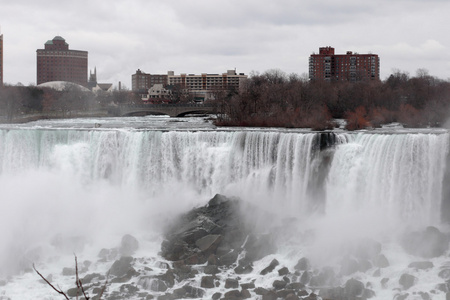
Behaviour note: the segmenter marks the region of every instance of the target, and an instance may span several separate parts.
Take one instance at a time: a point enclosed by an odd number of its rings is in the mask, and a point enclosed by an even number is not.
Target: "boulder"
[[[121,244],[119,248],[119,251],[122,256],[130,256],[134,254],[138,249],[139,247],[139,243],[137,239],[133,236],[129,234],[127,234],[123,236],[121,240]]]
[[[183,261],[187,264],[202,264],[206,262],[227,267],[234,265],[239,255],[245,260],[247,265],[254,261],[274,252],[274,243],[271,235],[261,234],[255,231],[257,221],[242,213],[246,211],[256,212],[258,208],[249,206],[236,199],[229,199],[221,195],[215,195],[206,206],[195,208],[179,217],[177,221],[165,230],[163,242],[161,246],[161,255],[166,259],[172,261]],[[237,269],[245,273],[249,270]]]
[[[129,270],[132,269],[131,264],[133,260],[133,258],[128,256],[124,256],[117,260],[115,261],[111,267],[108,274],[113,275],[119,277],[126,275]]]
[[[413,286],[417,282],[417,278],[415,276],[405,273],[403,274],[402,274],[399,280],[399,284],[401,285],[404,290],[406,290]]]
[[[373,261],[374,266],[378,268],[384,268],[389,267],[389,262],[387,258],[382,254],[380,254],[374,258]]]
[[[275,280],[272,285],[275,290],[280,290],[285,288],[287,284],[287,282],[283,280]]]
[[[227,278],[225,281],[225,288],[227,289],[231,289],[231,288],[235,289],[239,287],[239,281],[237,279]]]
[[[345,283],[344,290],[344,294],[350,299],[360,297],[363,295],[365,288],[363,283],[362,282],[352,278]]]
[[[278,273],[281,277],[282,276],[289,274],[289,269],[286,267],[284,267],[280,269],[279,268]]]
[[[294,267],[295,270],[304,271],[311,269],[311,265],[309,259],[308,259],[304,257],[300,259],[299,260],[295,266]]]
[[[271,272],[275,269],[275,267],[279,265],[279,264],[278,260],[274,259],[273,259],[269,265],[260,272],[261,275],[265,275]]]
[[[404,250],[408,253],[412,255],[420,256],[426,258],[431,258],[440,256],[444,254],[448,250],[449,246],[449,241],[447,236],[435,227],[429,226],[425,230],[421,231],[413,232],[405,234],[401,240],[401,244]]]
[[[199,285],[203,288],[213,288],[215,287],[214,282],[214,277],[212,276],[203,276],[201,280],[201,285]]]

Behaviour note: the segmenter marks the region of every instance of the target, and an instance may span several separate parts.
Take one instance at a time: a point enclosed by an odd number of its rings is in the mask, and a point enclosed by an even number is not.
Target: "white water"
[[[44,271],[53,274],[55,283],[67,280],[59,275],[63,266],[72,267],[73,251],[82,259],[95,260],[99,249],[117,246],[123,233],[133,233],[142,243],[140,256],[156,257],[161,240],[160,229],[175,213],[185,211],[196,205],[203,205],[216,193],[237,196],[283,217],[293,216],[302,220],[299,226],[316,230],[317,241],[308,248],[295,249],[296,242],[280,253],[280,261],[298,260],[297,254],[307,253],[314,261],[333,260],[340,242],[360,236],[370,236],[386,241],[386,251],[397,265],[385,271],[396,277],[409,258],[396,250],[395,238],[404,228],[420,228],[427,225],[440,225],[441,193],[448,149],[448,135],[445,131],[427,132],[403,132],[399,134],[369,133],[350,134],[337,132],[339,146],[321,153],[315,149],[317,133],[278,130],[274,131],[254,130],[220,131],[211,129],[171,131],[148,129],[112,128],[92,130],[76,124],[70,128],[40,128],[23,126],[0,130],[0,274],[19,274],[0,290],[13,299],[35,299],[38,294],[51,300],[51,289],[37,282],[36,274],[21,271],[35,261]],[[424,286],[430,290],[435,277],[422,274]],[[86,242],[84,248],[73,242],[75,237]],[[55,237],[60,237],[64,242],[55,245]],[[98,265],[99,270],[105,272],[105,266]],[[388,292],[379,290],[379,296]]]

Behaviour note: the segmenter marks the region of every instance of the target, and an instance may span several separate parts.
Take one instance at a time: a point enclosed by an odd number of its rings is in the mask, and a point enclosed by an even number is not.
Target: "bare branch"
[[[61,290],[59,290],[52,285],[40,272],[36,269],[34,263],[32,264],[33,268],[38,275],[51,287],[58,293],[62,295],[68,300],[69,300],[68,296]]]

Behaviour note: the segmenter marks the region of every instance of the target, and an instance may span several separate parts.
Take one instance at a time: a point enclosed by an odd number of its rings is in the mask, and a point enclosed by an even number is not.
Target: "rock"
[[[242,289],[241,292],[241,298],[243,299],[247,299],[251,298],[251,293],[246,289]]]
[[[266,295],[269,291],[267,289],[260,287],[258,287],[254,289],[254,292],[258,295]]]
[[[176,223],[167,228],[164,235],[164,241],[161,246],[161,255],[166,259],[172,261],[183,261],[187,264],[202,264],[206,262],[227,267],[234,266],[240,254],[245,263],[236,271],[244,273],[252,271],[244,266],[251,266],[252,262],[272,253],[275,249],[272,235],[262,234],[255,231],[255,221],[241,211],[257,211],[258,207],[250,207],[250,204],[244,204],[235,199],[229,199],[221,195],[217,195],[205,206],[196,208],[181,216]]]
[[[305,288],[305,284],[304,284],[300,282],[291,282],[293,283],[289,283],[286,285],[286,289],[296,290],[297,291],[301,290]]]
[[[438,275],[439,277],[445,279],[445,280],[449,280],[450,278],[450,269],[444,269],[442,270],[438,273]]]
[[[275,269],[275,267],[279,265],[279,262],[275,259],[273,259],[269,265],[260,272],[261,275],[265,275],[271,272]]]
[[[91,273],[93,274],[88,274],[81,279],[82,283],[85,284],[89,284],[89,283],[102,281],[106,279],[105,276],[98,273]]]
[[[331,286],[335,285],[336,279],[336,275],[334,271],[331,267],[325,267],[319,274],[312,277],[309,284],[311,286],[321,287],[322,286]]]
[[[252,272],[253,271],[253,267],[251,263],[249,264],[239,264],[234,270],[236,274],[248,274]]]
[[[263,295],[262,300],[277,300],[278,296],[277,295],[274,291],[268,291],[267,294]]]
[[[380,277],[381,275],[381,269],[379,268],[376,270],[375,270],[372,276],[376,277]]]
[[[224,299],[241,299],[241,292],[238,290],[233,290],[226,292],[224,295]]]
[[[386,255],[380,254],[373,259],[374,266],[378,267],[379,268],[384,268],[389,267],[389,262],[385,256]]]
[[[352,278],[345,283],[344,290],[346,297],[350,298],[354,298],[362,296],[364,292],[365,288],[363,283],[362,282]]]
[[[134,254],[138,249],[139,247],[139,243],[137,239],[133,236],[129,234],[127,234],[122,237],[121,244],[119,250],[120,254],[123,256],[130,256]]]
[[[431,258],[440,256],[444,254],[448,249],[449,245],[449,241],[447,237],[444,233],[440,232],[436,227],[428,226],[424,231],[414,232],[405,235],[401,240],[401,244],[405,251],[410,254],[427,258]]]
[[[300,259],[299,260],[297,263],[294,267],[295,270],[304,271],[311,269],[311,265],[309,260],[306,258],[304,257]]]
[[[420,261],[418,262],[413,262],[408,265],[409,268],[419,269],[422,270],[429,269],[434,267],[434,264],[432,262],[428,261]]]
[[[300,279],[300,283],[304,284],[302,285],[308,285],[311,280],[313,275],[312,272],[308,271],[304,271],[301,276]]]
[[[286,281],[282,280],[275,280],[272,285],[273,286],[275,290],[280,290],[286,287],[287,283]]]
[[[284,267],[280,269],[279,268],[278,273],[281,277],[282,276],[289,274],[289,269],[286,267]]]
[[[415,276],[405,273],[406,274],[402,274],[399,280],[399,284],[401,285],[404,290],[406,290],[413,286],[417,282],[417,278]]]
[[[389,278],[384,278],[380,281],[382,288],[387,288],[387,283],[389,280]]]
[[[173,291],[173,295],[177,298],[175,299],[194,298],[201,298],[204,296],[205,292],[203,289],[197,288],[191,286],[186,284],[181,288],[176,289]]]
[[[227,278],[225,281],[225,288],[227,289],[234,288],[234,289],[239,287],[239,281],[236,279]]]
[[[291,293],[292,294],[288,294],[285,298],[285,300],[300,300],[299,296],[296,295]]]
[[[201,280],[201,285],[199,285],[203,288],[213,288],[215,287],[214,282],[214,277],[212,276],[203,276]]]
[[[369,238],[363,238],[356,241],[355,250],[353,254],[356,258],[370,260],[376,257],[380,254],[382,248],[381,243],[378,242]]]
[[[245,283],[241,284],[241,288],[244,289],[248,290],[249,289],[253,289],[255,288],[255,284],[252,282],[250,283]]]
[[[146,290],[149,290],[157,292],[165,292],[168,288],[167,284],[162,279],[149,276],[142,276],[144,277],[140,277],[137,283],[141,287]]]
[[[128,271],[132,268],[131,265],[133,258],[128,256],[124,256],[120,258],[121,259],[115,261],[111,267],[108,274],[113,275],[119,277],[126,275]]]
[[[222,294],[218,292],[217,292],[213,294],[212,297],[213,300],[217,300],[221,298]]]
[[[215,265],[207,265],[206,267],[205,265],[204,272],[205,274],[214,275],[220,273],[220,272],[219,268]]]

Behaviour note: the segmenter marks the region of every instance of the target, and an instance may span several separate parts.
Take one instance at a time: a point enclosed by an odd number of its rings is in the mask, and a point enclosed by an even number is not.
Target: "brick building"
[[[153,85],[158,84],[163,84],[163,85],[167,84],[167,75],[157,74],[148,74],[143,72],[139,69],[138,69],[135,74],[132,75],[132,90],[135,91],[141,91],[150,89]]]
[[[88,51],[73,50],[69,50],[69,46],[62,37],[57,36],[45,43],[45,49],[37,49],[37,85],[47,82],[54,81],[66,81],[76,83],[87,87],[88,79]]]
[[[3,54],[3,34],[0,34],[0,87],[3,86]]]
[[[312,54],[309,59],[309,78],[312,80],[341,81],[379,80],[380,66],[379,56],[375,54],[360,54],[349,51],[345,54],[335,54],[335,49],[331,47],[321,47],[319,50],[319,54]]]

